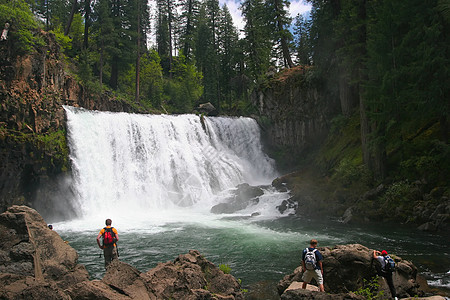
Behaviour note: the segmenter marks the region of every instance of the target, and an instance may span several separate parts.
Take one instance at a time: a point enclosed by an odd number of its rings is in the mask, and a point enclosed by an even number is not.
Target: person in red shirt
[[[97,243],[100,249],[103,249],[105,262],[105,269],[108,267],[112,260],[118,258],[117,247],[116,243],[118,242],[119,238],[117,230],[113,227],[111,227],[112,222],[111,219],[107,219],[105,223],[107,226],[101,229],[97,237]],[[100,243],[100,238],[103,237],[103,244]]]

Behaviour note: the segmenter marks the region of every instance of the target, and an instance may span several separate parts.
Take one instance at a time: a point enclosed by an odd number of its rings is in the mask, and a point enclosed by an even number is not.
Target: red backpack
[[[110,247],[114,245],[116,238],[115,239],[115,234],[113,231],[113,227],[107,228],[106,226],[104,229],[104,232],[102,236],[103,238],[103,246]]]

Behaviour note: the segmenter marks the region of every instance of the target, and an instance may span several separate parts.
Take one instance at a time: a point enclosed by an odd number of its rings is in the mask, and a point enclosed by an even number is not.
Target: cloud
[[[290,15],[293,19],[294,18],[299,14],[302,15],[310,11],[311,9],[311,5],[304,2],[306,1],[302,0],[297,0],[295,1],[291,1],[290,7],[289,9]]]

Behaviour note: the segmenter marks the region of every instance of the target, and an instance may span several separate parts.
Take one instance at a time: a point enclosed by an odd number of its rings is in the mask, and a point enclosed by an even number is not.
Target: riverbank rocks
[[[218,299],[239,300],[244,299],[238,281],[231,275],[225,274],[213,264],[207,260],[196,250],[190,250],[188,254],[180,255],[173,261],[158,264],[155,268],[143,273],[122,261],[116,260],[112,262],[102,280],[95,280],[88,282],[83,282],[73,286],[65,292],[73,299],[140,299],[184,299],[188,300],[205,299]]]
[[[84,266],[77,263],[78,253],[54,231],[49,229],[43,219],[34,209],[24,206],[13,206],[0,215],[0,299],[108,299],[114,300],[135,299],[184,299],[188,300],[205,299],[212,299],[243,300],[239,282],[231,274],[225,274],[217,267],[206,259],[195,249],[186,254],[180,255],[173,261],[158,264],[158,266],[144,273],[122,261],[116,260],[112,262],[103,279],[89,281],[89,276]]]
[[[373,250],[359,244],[351,244],[349,245],[340,245],[330,248],[318,247],[323,256],[324,280],[325,291],[336,296],[334,299],[360,299],[355,297],[351,293],[365,287],[365,281],[369,281],[377,275],[375,266],[378,262],[372,259]],[[422,292],[417,279],[417,269],[413,264],[394,255],[391,255],[394,259],[396,263],[396,270],[393,275],[394,283],[398,297],[413,297],[417,295],[421,296]],[[288,295],[283,294],[292,283],[296,281],[300,282],[303,274],[301,267],[297,267],[293,273],[285,276],[278,284],[278,290],[283,299],[327,299],[322,293],[307,292],[301,291],[289,291]],[[384,278],[378,278],[379,289],[383,291],[384,295],[390,295],[389,289]],[[295,298],[291,295],[296,295],[299,297]]]

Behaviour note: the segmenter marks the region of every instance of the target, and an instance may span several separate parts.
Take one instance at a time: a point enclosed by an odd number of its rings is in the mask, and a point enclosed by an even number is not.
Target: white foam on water
[[[212,206],[223,200],[238,184],[245,183],[252,185],[269,184],[278,175],[274,166],[274,161],[263,152],[260,140],[260,130],[255,120],[248,118],[205,117],[203,123],[198,115],[145,115],[91,111],[65,106],[67,116],[68,136],[73,172],[74,189],[76,196],[74,200],[80,219],[58,224],[66,230],[85,230],[98,227],[107,218],[111,218],[114,225],[124,230],[142,228],[155,231],[168,230],[165,225],[175,223],[202,223],[209,224],[220,221],[223,216],[213,215],[209,212]],[[248,215],[258,211],[260,218],[273,218],[281,216],[275,207],[288,198],[288,193],[280,193],[268,188],[258,204],[237,213],[237,215]]]

